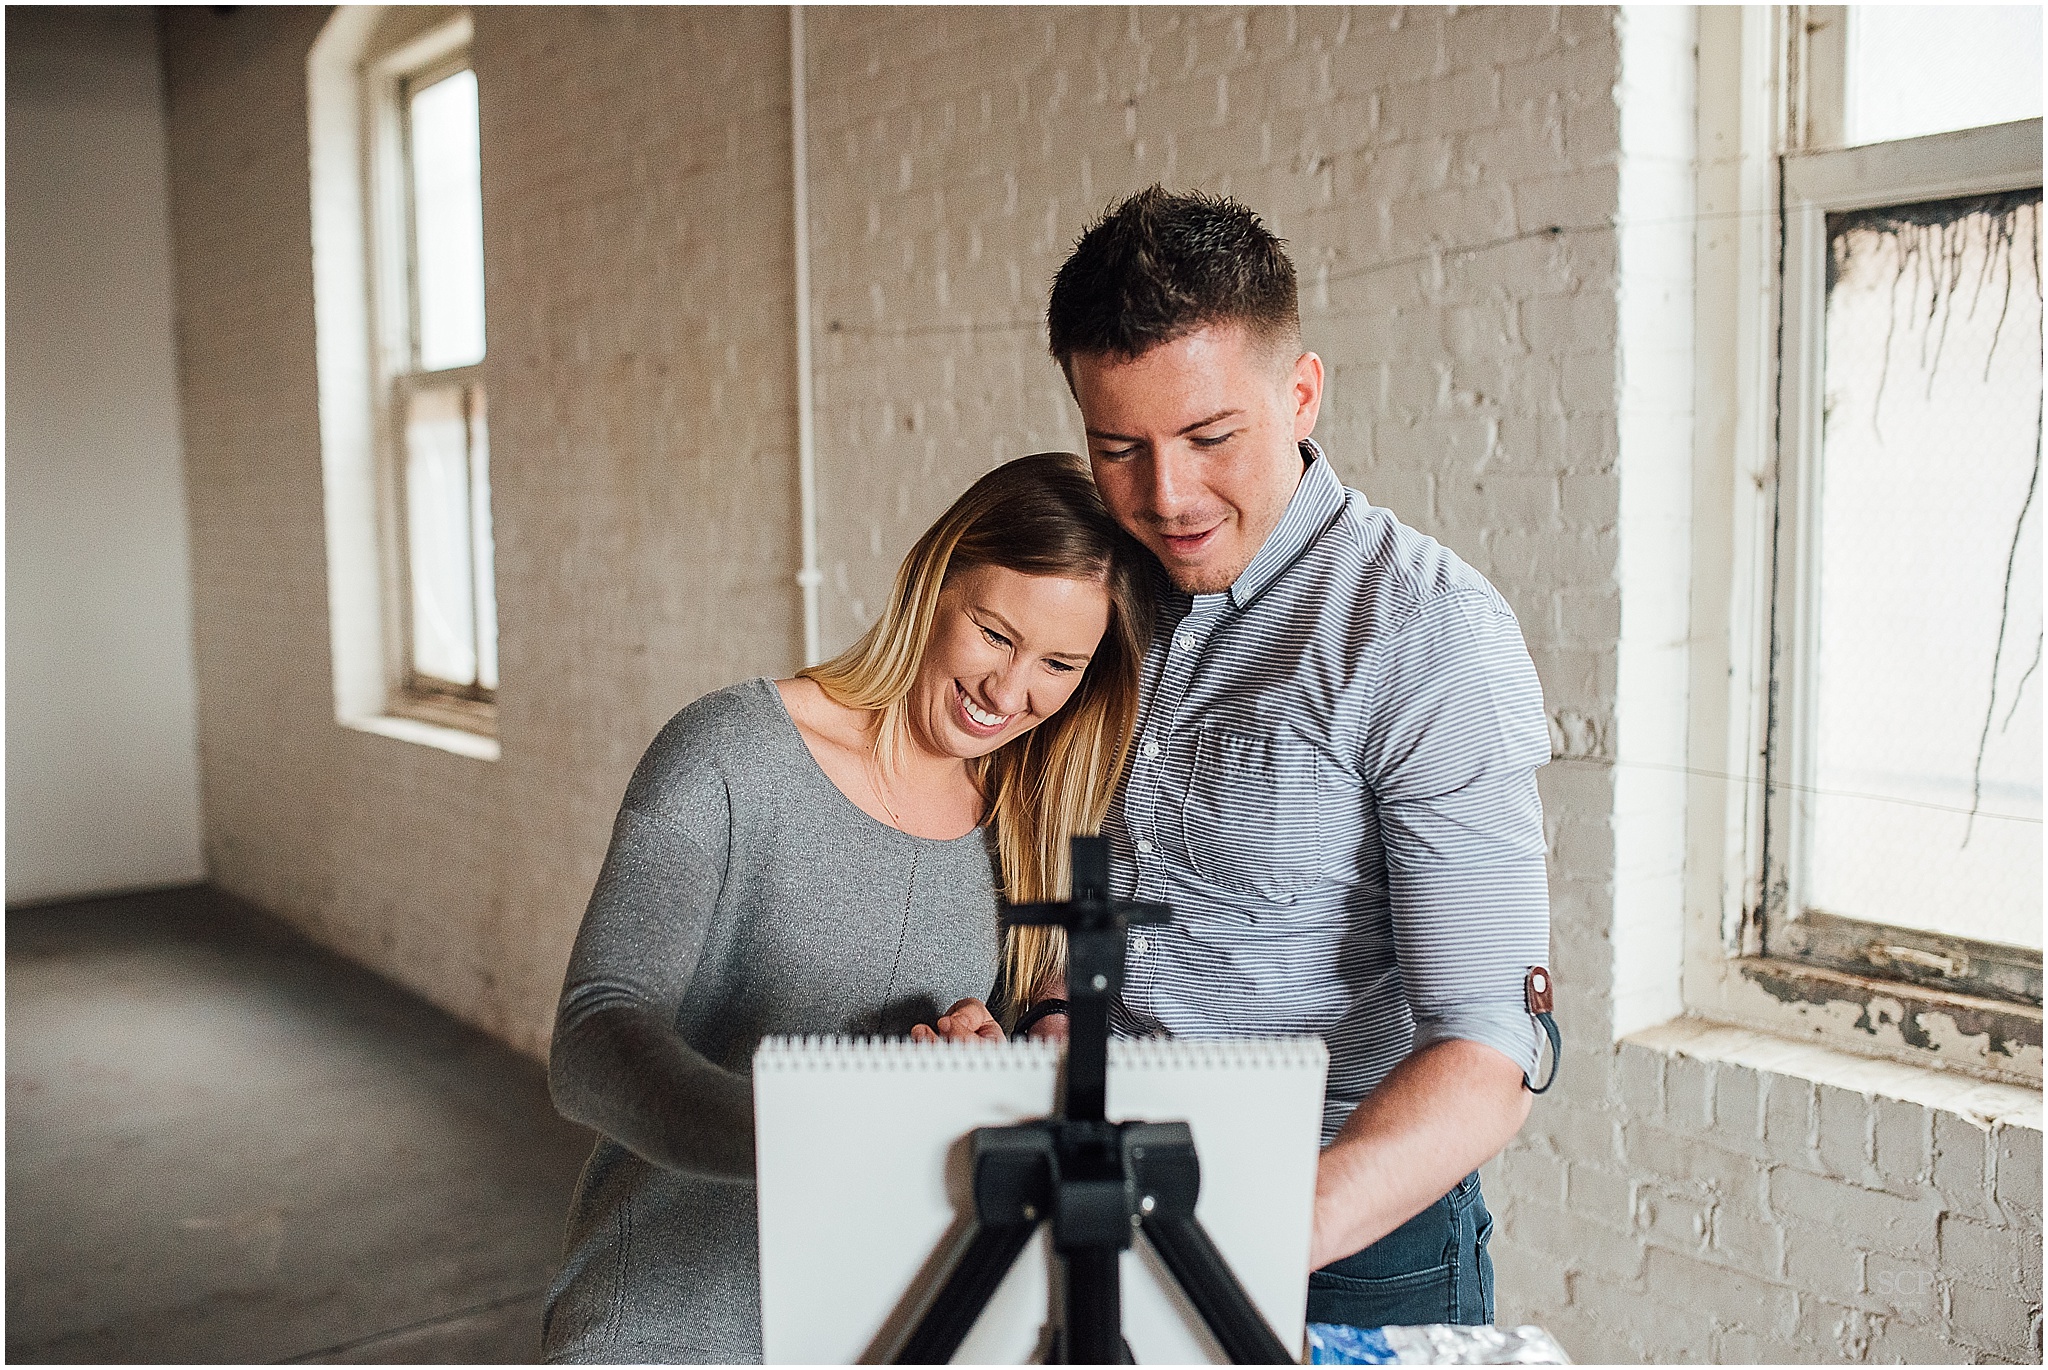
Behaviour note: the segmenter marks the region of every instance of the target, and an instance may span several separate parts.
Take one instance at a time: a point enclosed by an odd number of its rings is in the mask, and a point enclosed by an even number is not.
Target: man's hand
[[[1032,1025],[1024,1035],[1030,1040],[1051,1041],[1066,1041],[1069,1035],[1069,1015],[1064,1012],[1048,1014]],[[1064,970],[1060,970],[1039,983],[1027,1001],[1027,1008],[1048,1000],[1066,998],[1066,982]]]
[[[1066,1041],[1069,1035],[1069,1015],[1062,1012],[1049,1014],[1031,1026],[1025,1034],[1029,1040]]]
[[[1358,1106],[1318,1163],[1311,1269],[1318,1269],[1372,1244],[1449,1192],[1466,1175],[1499,1152],[1526,1121],[1532,1103],[1520,1067],[1492,1047],[1456,1039],[1435,1044],[1407,1058]]]
[[[920,1024],[912,1026],[910,1035],[914,1042],[935,1042],[941,1040],[973,1042],[979,1041],[1000,1043],[1006,1038],[1000,1025],[980,999],[968,998],[957,1002],[930,1027]]]

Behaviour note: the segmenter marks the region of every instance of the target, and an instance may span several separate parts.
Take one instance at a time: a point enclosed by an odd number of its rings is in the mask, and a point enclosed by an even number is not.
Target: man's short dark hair
[[[1074,354],[1104,354],[1128,360],[1211,324],[1237,323],[1263,339],[1298,343],[1300,328],[1295,270],[1282,244],[1250,209],[1234,200],[1193,191],[1170,192],[1156,184],[1112,206],[1080,239],[1053,281],[1048,308],[1050,351],[1070,377]]]

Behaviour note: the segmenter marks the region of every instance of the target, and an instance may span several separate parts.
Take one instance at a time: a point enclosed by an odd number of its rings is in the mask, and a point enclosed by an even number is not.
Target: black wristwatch
[[[1062,998],[1049,998],[1034,1004],[1016,1021],[1011,1034],[1013,1038],[1021,1038],[1034,1026],[1044,1019],[1057,1014],[1066,1015],[1069,1010],[1068,1002]]]

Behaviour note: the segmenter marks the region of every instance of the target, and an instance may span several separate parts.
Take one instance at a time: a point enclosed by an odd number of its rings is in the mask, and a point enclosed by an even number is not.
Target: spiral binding
[[[992,1043],[915,1043],[906,1039],[851,1036],[772,1036],[763,1039],[752,1058],[755,1072],[798,1072],[818,1069],[896,1071],[1041,1071],[1056,1067],[1063,1046],[1051,1041]],[[1108,1045],[1108,1062],[1112,1069],[1166,1070],[1181,1069],[1325,1069],[1328,1049],[1319,1036],[1188,1039],[1113,1039]]]

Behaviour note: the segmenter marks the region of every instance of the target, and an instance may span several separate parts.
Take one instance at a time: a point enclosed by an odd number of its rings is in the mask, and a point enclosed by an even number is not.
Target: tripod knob
[[[1200,1166],[1190,1127],[1184,1122],[1128,1123],[1122,1125],[1120,1141],[1126,1172],[1131,1178],[1140,1218],[1164,1220],[1193,1219],[1200,1188]]]

